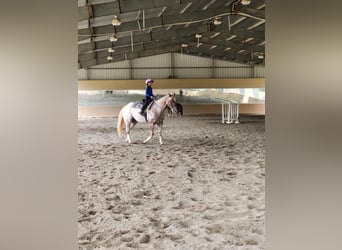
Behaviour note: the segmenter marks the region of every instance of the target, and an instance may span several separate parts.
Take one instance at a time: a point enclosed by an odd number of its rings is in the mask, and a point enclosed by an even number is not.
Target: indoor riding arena
[[[254,250],[265,249],[265,77],[264,62],[265,52],[264,19],[265,1],[176,1],[168,3],[164,1],[130,1],[79,1],[78,47],[79,51],[78,88],[78,181],[78,237],[79,249],[85,250],[96,249],[187,249],[215,249]],[[136,118],[132,118],[137,124],[129,130],[132,143],[128,143],[124,125],[121,137],[116,130],[122,108],[130,102],[141,102],[144,98],[148,79],[152,80],[151,86],[155,97],[151,107],[147,108],[147,116],[140,121]],[[149,114],[163,97],[173,95],[172,102],[181,104],[183,113],[168,114],[166,103],[156,115],[163,122],[161,135],[156,125],[151,141],[143,142],[151,135]],[[141,109],[129,108],[130,112],[137,112]],[[162,135],[163,145],[159,142]]]

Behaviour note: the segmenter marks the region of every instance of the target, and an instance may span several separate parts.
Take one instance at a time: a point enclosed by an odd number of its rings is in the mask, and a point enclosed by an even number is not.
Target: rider
[[[151,83],[155,82],[151,79],[148,79],[144,82],[146,83],[145,94],[145,101],[142,108],[140,112],[140,114],[143,114],[148,105],[150,104],[155,96],[154,97],[153,92],[151,84]]]

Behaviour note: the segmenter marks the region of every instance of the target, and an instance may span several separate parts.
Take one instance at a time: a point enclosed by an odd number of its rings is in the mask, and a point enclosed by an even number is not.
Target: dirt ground
[[[163,135],[164,145],[159,145],[157,133],[147,145],[141,142],[148,137],[147,124],[138,124],[131,132],[132,144],[128,144],[116,134],[117,117],[103,118],[79,119],[79,183],[78,187],[79,199],[79,214],[78,221],[79,249],[206,249],[247,249],[265,249],[265,116],[240,116],[240,124],[221,124],[221,116],[185,116],[183,117],[165,117]]]

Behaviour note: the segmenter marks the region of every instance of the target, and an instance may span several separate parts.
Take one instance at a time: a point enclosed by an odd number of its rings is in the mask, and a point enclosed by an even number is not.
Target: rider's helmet
[[[152,79],[148,79],[144,82],[147,84],[149,83],[153,83],[154,81]]]

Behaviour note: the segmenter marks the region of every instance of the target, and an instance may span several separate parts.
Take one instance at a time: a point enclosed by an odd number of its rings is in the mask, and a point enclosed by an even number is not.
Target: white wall
[[[94,66],[88,69],[87,68],[88,74],[88,80],[95,79],[101,80],[116,79],[130,79],[129,62],[130,61],[121,61],[119,62],[105,64]]]
[[[154,78],[158,79],[167,78],[171,75],[171,53],[166,53],[168,54],[164,54],[146,57],[134,59],[135,60],[131,60],[132,68],[132,79],[137,79]]]
[[[264,66],[253,66],[220,60],[177,53],[168,53],[164,54],[124,61],[99,65],[86,69],[78,69],[78,80],[100,80],[123,79],[143,79],[147,78],[164,79],[174,76],[177,78],[251,78],[255,77],[260,78],[264,77],[265,71]]]
[[[79,69],[78,72],[78,80],[87,80],[88,78],[87,74],[88,70],[86,69]]]
[[[254,69],[254,77],[263,78],[265,77],[265,67],[263,66],[255,66]]]
[[[253,70],[254,72],[253,66],[248,66],[248,65],[231,62],[219,60],[215,60],[215,66],[217,67],[215,70],[215,74],[216,78],[237,78],[254,77]]]

